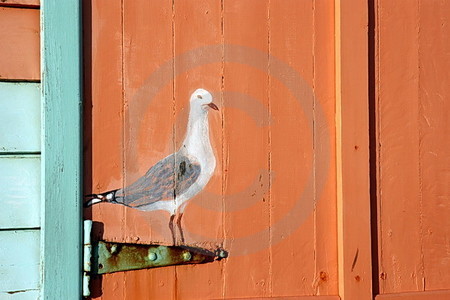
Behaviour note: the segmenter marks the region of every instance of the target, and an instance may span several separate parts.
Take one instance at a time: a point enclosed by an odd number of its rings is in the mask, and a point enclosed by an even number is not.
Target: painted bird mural
[[[181,223],[184,210],[189,200],[202,191],[208,183],[214,172],[216,165],[216,161],[210,141],[208,115],[209,110],[218,110],[218,107],[214,104],[212,95],[206,89],[198,89],[190,96],[190,109],[186,135],[182,145],[178,151],[164,158],[153,166],[141,177],[127,187],[98,194],[86,195],[87,201],[85,206],[91,206],[98,203],[105,202],[122,205],[143,211],[167,210],[170,214],[169,226],[172,236],[173,244],[176,244],[174,221],[177,215],[176,224],[180,233],[181,242],[184,243],[184,236]]]

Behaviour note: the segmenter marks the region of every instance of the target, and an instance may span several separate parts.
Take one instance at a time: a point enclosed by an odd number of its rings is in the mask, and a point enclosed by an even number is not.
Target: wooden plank
[[[123,48],[127,56],[124,60],[124,77],[129,79],[125,82],[125,101],[129,103],[126,111],[124,132],[127,145],[125,152],[125,168],[124,179],[125,185],[129,184],[146,172],[148,168],[164,157],[175,151],[174,132],[175,121],[174,110],[173,64],[168,62],[172,62],[174,51],[174,2],[162,1],[135,1],[125,6],[124,11],[124,41],[139,40],[139,47]],[[130,298],[177,298],[177,275],[174,267],[152,271],[140,272],[140,274],[126,274],[126,280],[128,284],[124,291]],[[144,241],[157,240],[171,245],[171,234],[168,227],[169,216],[162,211],[145,214],[129,210],[126,215],[125,232],[130,236],[137,236]],[[159,28],[155,34],[148,35],[149,28]],[[138,228],[134,224],[147,224]],[[128,294],[129,289],[133,289],[132,293]],[[147,282],[151,282],[149,290]],[[160,221],[160,226],[154,227]]]
[[[4,7],[0,7],[0,40],[2,41],[0,45],[0,64],[3,68],[0,72],[0,80],[40,80],[40,44],[39,39],[40,23],[39,10],[14,8]]]
[[[123,174],[124,165],[123,142],[123,63],[122,44],[123,38],[122,1],[94,0],[84,0],[83,5],[83,20],[84,34],[83,38],[84,50],[84,91],[86,104],[84,108],[83,120],[84,130],[84,190],[86,194],[103,192],[122,187],[124,183]],[[120,239],[127,234],[123,229],[125,214],[124,209],[116,205],[100,205],[84,210],[84,218],[96,220],[102,226],[94,226],[93,231],[96,236],[111,240]],[[116,297],[125,298],[125,273],[121,272],[98,277],[91,278],[91,296],[98,297],[109,299]]]
[[[314,283],[315,295],[338,295],[338,260],[336,226],[337,222],[336,199],[336,139],[335,114],[336,110],[335,89],[335,65],[334,16],[334,1],[319,1],[315,0],[313,4],[314,32],[314,50],[313,54],[314,70],[313,86],[314,98],[314,151],[315,205],[315,279]]]
[[[12,292],[21,290],[36,289],[40,286],[40,230],[3,231],[0,231],[0,281],[0,296],[2,292]]]
[[[0,156],[0,189],[2,193],[0,200],[0,204],[2,208],[0,211],[0,229],[11,228],[21,228],[40,227],[40,160],[39,156]]]
[[[39,299],[40,291],[41,290],[21,290],[17,291],[12,291],[4,293],[0,292],[0,298],[6,300],[34,300]]]
[[[269,113],[269,89],[268,66],[269,40],[268,1],[252,0],[247,1],[229,0],[223,2],[223,42],[226,47],[224,53],[225,58],[223,91],[239,92],[243,97],[224,96],[224,142],[226,146],[223,169],[224,208],[226,212],[224,219],[225,241],[224,247],[231,253],[224,266],[224,274],[225,280],[223,297],[270,297],[273,291],[272,270],[273,252],[270,233],[272,197],[270,178],[270,149],[269,127],[263,125]],[[254,106],[261,112],[257,118],[253,118]],[[247,276],[241,276],[244,269]],[[251,203],[250,207],[242,205]],[[232,45],[239,45],[234,49]]]
[[[417,25],[418,17],[418,3],[406,0],[400,1],[379,0],[378,13],[379,47],[378,51],[379,59],[379,79],[377,95],[379,162],[379,223],[380,233],[379,237],[380,247],[380,294],[425,290],[423,263],[421,249],[423,245],[421,222],[422,218],[419,149],[420,139],[418,129],[419,113],[418,86],[419,82]]]
[[[420,143],[418,144],[420,156],[420,174],[422,199],[421,204],[422,210],[423,260],[424,284],[426,290],[445,289],[450,289],[450,253],[449,249],[450,241],[450,154],[450,118],[450,78],[449,74],[450,64],[450,1],[428,1],[420,0],[419,5],[419,24],[420,28],[419,41],[419,125]],[[446,296],[450,300],[450,291]]]
[[[40,130],[41,126],[40,101],[40,93],[39,84],[35,83],[12,83],[0,82],[0,107],[3,107],[0,111],[0,120],[2,120],[0,127],[0,152],[40,152]]]
[[[186,133],[189,109],[189,98],[192,92],[199,88],[205,89],[214,94],[213,102],[219,107],[219,111],[210,110],[208,114],[209,133],[216,161],[215,173],[202,193],[190,200],[186,208],[182,223],[187,244],[210,248],[224,243],[224,231],[223,222],[225,213],[222,209],[225,201],[222,194],[224,161],[223,160],[223,133],[222,122],[225,114],[222,84],[223,66],[220,54],[216,56],[217,60],[205,65],[201,57],[214,55],[211,45],[220,45],[222,41],[222,6],[220,1],[208,0],[198,0],[194,1],[175,1],[174,10],[174,53],[175,57],[174,100],[174,107],[175,121],[173,141],[176,149],[182,146]],[[224,261],[197,268],[176,267],[176,295],[181,299],[202,299],[221,298],[225,291]],[[191,59],[179,59],[188,51],[195,52],[202,47],[206,48]]]
[[[49,0],[44,2],[41,8],[42,14],[42,24],[43,64],[42,104],[43,109],[42,184],[41,193],[43,201],[41,206],[42,218],[42,299],[62,299],[79,298],[81,294],[82,247],[81,172],[82,157],[81,146],[81,135],[82,131],[81,114],[82,101],[81,87],[81,3],[77,0],[71,0],[65,1],[63,6],[59,0]]]
[[[313,1],[277,0],[269,2],[269,37],[270,43],[268,69],[271,76],[269,81],[270,99],[270,139],[271,189],[271,218],[275,224],[290,214],[296,214],[284,228],[271,227],[271,241],[282,241],[273,245],[272,272],[273,296],[313,295],[317,292],[315,268],[316,259],[315,246],[315,230],[314,209],[315,197],[313,188],[314,184],[314,115],[313,106],[314,98],[312,90],[314,71],[312,56],[314,52],[314,21]],[[275,58],[287,63],[291,69],[279,70],[280,66],[276,64]],[[295,82],[299,87],[302,98],[289,86],[288,82]],[[292,208],[302,204],[302,209],[294,213]],[[299,81],[295,74],[299,74]]]
[[[175,147],[173,133],[175,121],[174,114],[173,67],[172,61],[174,52],[173,43],[173,26],[174,2],[162,0],[154,1],[141,0],[125,2],[123,10],[124,58],[123,57],[125,118],[124,131],[124,185],[129,184],[142,175],[153,165],[166,156],[174,152]],[[175,267],[150,270],[143,270],[139,272],[125,274],[125,286],[122,292],[126,295],[127,299],[147,298],[152,299],[173,299],[177,297],[177,281]],[[165,244],[171,244],[171,234],[168,227],[169,217],[167,213],[160,211],[144,213],[131,209],[126,211],[123,230],[126,239],[136,238],[143,242],[156,241]],[[135,46],[128,46],[131,40]]]
[[[360,0],[356,1],[335,1],[336,60],[336,133],[337,183],[338,235],[339,295],[346,300],[372,299],[371,243],[369,179],[369,148],[368,95],[368,12],[367,1]]]
[[[39,8],[40,4],[40,0],[3,0],[0,2],[0,6],[11,6],[16,7],[35,8]]]
[[[375,300],[446,300],[450,299],[450,290],[439,290],[435,291],[430,291],[412,292],[389,294],[380,295],[376,296]]]

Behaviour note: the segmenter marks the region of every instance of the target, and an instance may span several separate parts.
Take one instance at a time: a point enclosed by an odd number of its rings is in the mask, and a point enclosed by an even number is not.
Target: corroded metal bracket
[[[91,241],[91,232],[93,224],[92,220],[85,220],[84,223],[83,288],[83,296],[88,297],[91,293],[89,284],[91,275],[98,275],[116,272],[169,266],[174,265],[199,264],[211,262],[228,257],[228,252],[220,248],[213,251],[201,248],[183,245],[175,246],[151,245],[123,243],[118,243],[103,241]]]
[[[99,241],[93,245],[92,269],[91,274],[102,274],[123,271],[176,265],[191,264],[198,264],[212,262],[227,257],[227,252],[222,249],[218,249],[214,252],[200,248],[185,246],[139,245],[141,244],[130,244]]]

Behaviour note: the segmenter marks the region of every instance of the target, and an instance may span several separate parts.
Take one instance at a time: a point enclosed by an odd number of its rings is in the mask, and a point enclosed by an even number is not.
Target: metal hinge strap
[[[91,234],[93,223],[91,220],[84,220],[84,227],[83,254],[83,296],[86,297],[90,296],[89,282],[92,275],[97,275],[122,271],[134,270],[175,265],[208,263],[225,258],[229,255],[225,250],[218,248],[214,251],[200,248],[182,245],[176,246],[150,245],[122,243],[118,243],[103,241],[91,241]]]
[[[84,231],[83,244],[83,296],[86,297],[90,296],[90,291],[89,286],[91,269],[92,253],[91,234],[92,228],[92,224],[93,224],[92,220],[84,220],[84,228],[83,233]]]

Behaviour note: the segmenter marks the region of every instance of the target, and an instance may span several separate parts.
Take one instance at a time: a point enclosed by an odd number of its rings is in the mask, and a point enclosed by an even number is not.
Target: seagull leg
[[[181,224],[181,220],[183,215],[183,213],[180,213],[178,218],[177,221],[177,226],[180,232],[181,239],[181,243],[183,243],[184,245],[185,239],[184,241],[184,236]]]
[[[175,215],[172,215],[170,216],[169,227],[172,235],[173,245],[177,244],[176,243],[174,228],[173,223]]]

